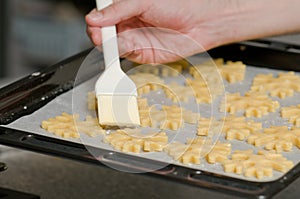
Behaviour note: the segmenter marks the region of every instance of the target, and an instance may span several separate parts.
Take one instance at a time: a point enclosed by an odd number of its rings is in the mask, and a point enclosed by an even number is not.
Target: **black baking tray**
[[[69,158],[99,165],[104,165],[108,164],[134,172],[145,172],[145,174],[166,178],[178,182],[231,194],[238,195],[242,197],[261,198],[269,198],[279,192],[300,176],[300,164],[297,165],[285,175],[279,179],[274,181],[261,183],[242,180],[207,172],[174,165],[163,166],[164,163],[107,150],[101,149],[93,149],[93,156],[89,153],[87,148],[83,145],[34,134],[33,132],[26,132],[5,127],[0,126],[0,143],[6,145],[58,156]],[[74,87],[94,76],[96,69],[91,68],[89,73],[85,74],[81,79],[75,81],[76,75],[84,59],[92,49],[89,49],[52,66],[36,72],[5,87],[0,90],[0,124],[3,125],[11,123],[21,117],[32,113],[45,105],[56,97],[70,90]],[[208,52],[211,57],[216,58],[222,57],[226,60],[239,61],[243,61],[245,64],[283,70],[287,70],[300,71],[300,46],[263,40],[256,40],[232,44],[216,48]],[[157,168],[161,165],[161,169],[153,171],[153,168]]]

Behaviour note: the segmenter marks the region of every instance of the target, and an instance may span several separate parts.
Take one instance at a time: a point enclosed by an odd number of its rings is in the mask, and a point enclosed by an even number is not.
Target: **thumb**
[[[86,20],[89,25],[92,26],[107,26],[114,25],[131,18],[137,16],[141,15],[146,9],[148,6],[148,4],[146,0],[115,0],[115,2],[111,5],[105,8],[100,11],[93,11],[86,16]]]

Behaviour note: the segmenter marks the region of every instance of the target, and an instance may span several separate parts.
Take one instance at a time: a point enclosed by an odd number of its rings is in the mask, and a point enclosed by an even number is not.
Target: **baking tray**
[[[96,148],[93,149],[93,155],[81,144],[39,135],[21,130],[12,129],[2,126],[0,129],[0,143],[8,145],[61,156],[97,164],[106,164],[115,165],[117,168],[132,171],[148,171],[148,174],[163,177],[180,182],[234,194],[238,192],[241,196],[264,197],[270,197],[281,190],[298,177],[300,173],[298,165],[281,178],[274,181],[261,183],[242,180],[201,170],[188,168],[172,164],[167,166],[162,162],[151,160],[120,153],[114,151]],[[1,124],[9,124],[19,118],[29,114],[39,109],[51,101],[56,97],[79,85],[94,76],[94,72],[99,70],[98,66],[92,67],[85,71],[81,71],[80,78],[76,77],[77,72],[84,59],[90,50],[84,52],[46,69],[42,71],[38,71],[0,90],[0,120]],[[285,70],[300,71],[299,65],[300,61],[300,47],[265,41],[251,41],[221,47],[208,52],[213,57],[222,57],[229,60],[242,60],[245,64]],[[152,170],[158,167],[164,167],[154,171]]]

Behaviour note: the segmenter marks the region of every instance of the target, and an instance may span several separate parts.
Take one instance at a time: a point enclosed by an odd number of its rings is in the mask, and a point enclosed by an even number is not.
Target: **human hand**
[[[158,63],[175,61],[181,57],[187,56],[232,42],[295,31],[295,28],[288,26],[287,19],[290,19],[291,24],[298,25],[294,21],[299,18],[295,17],[295,12],[299,15],[295,5],[300,2],[296,0],[278,0],[275,4],[273,0],[255,0],[251,1],[233,0],[125,0],[116,0],[113,4],[101,11],[94,10],[86,16],[87,28],[87,32],[94,44],[99,46],[102,42],[101,35],[101,26],[117,25],[119,41],[120,54],[134,61],[141,63]],[[278,17],[273,13],[279,13]]]
[[[225,9],[232,10],[233,5],[230,4],[230,1],[202,0],[188,0],[183,2],[182,0],[166,0],[162,1],[156,0],[117,0],[114,4],[100,12],[94,9],[91,13],[86,16],[86,20],[88,25],[87,30],[88,34],[95,45],[99,45],[102,43],[101,34],[101,27],[116,24],[119,35],[119,46],[121,53],[126,55],[130,59],[142,63],[150,62],[155,63],[174,61],[181,56],[187,56],[213,47],[219,45],[221,41],[227,40],[227,26],[221,25],[227,21],[226,17],[220,18],[222,14],[214,14],[212,17],[211,13],[220,13],[220,11]],[[133,31],[138,28],[146,28],[137,31]]]

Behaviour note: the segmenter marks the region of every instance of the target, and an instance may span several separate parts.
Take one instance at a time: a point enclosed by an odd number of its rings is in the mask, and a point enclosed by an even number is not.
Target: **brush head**
[[[136,126],[140,125],[140,121],[136,96],[132,95],[131,96],[123,95],[97,95],[98,107],[98,112],[99,122],[101,125],[116,126]]]

